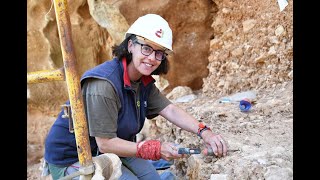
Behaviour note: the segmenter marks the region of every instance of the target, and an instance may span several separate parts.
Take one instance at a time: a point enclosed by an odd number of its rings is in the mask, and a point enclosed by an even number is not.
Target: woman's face
[[[146,76],[150,75],[153,71],[157,69],[161,63],[161,61],[157,60],[155,56],[156,54],[156,50],[164,51],[163,50],[163,49],[155,44],[149,43],[141,39],[136,39],[135,41],[129,40],[128,45],[128,51],[132,53],[132,60],[130,64],[132,64],[136,72],[136,73],[140,73],[142,75],[146,75]],[[148,52],[152,54],[148,55],[144,55],[149,53],[145,53]],[[157,54],[159,60],[159,51]],[[152,49],[149,48],[151,47]]]

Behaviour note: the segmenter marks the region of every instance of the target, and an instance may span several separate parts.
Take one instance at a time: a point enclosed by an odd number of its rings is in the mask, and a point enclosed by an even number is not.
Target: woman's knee
[[[133,175],[133,171],[132,173],[128,168],[123,165],[121,167],[122,174],[119,179],[120,180],[138,180],[138,179],[134,173]]]
[[[143,159],[137,158],[123,158],[122,161],[122,166],[124,166],[135,175],[138,179],[143,180],[150,180],[148,179],[156,180],[160,180],[160,177],[154,166],[148,161]]]

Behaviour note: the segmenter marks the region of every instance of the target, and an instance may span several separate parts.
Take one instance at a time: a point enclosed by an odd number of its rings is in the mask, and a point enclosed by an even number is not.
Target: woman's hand
[[[227,148],[227,143],[222,137],[220,134],[214,134],[211,130],[207,130],[203,132],[201,136],[205,143],[208,148],[210,148],[211,147],[215,156],[220,157],[225,156],[227,155],[227,151],[228,147]]]
[[[165,142],[161,144],[161,158],[166,160],[169,161],[173,159],[183,158],[185,156],[182,154],[178,154],[179,145],[173,143]]]

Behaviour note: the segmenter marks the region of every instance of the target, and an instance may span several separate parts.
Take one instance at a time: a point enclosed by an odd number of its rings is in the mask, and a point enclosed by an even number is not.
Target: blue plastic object
[[[251,104],[249,100],[245,99],[244,99],[240,101],[239,107],[242,112],[246,112],[250,110],[252,105]]]
[[[152,161],[154,160],[149,160],[147,161],[151,162],[156,169],[157,170],[162,170],[170,168],[170,166],[174,164],[174,161],[173,160],[167,161],[163,159],[158,160]]]

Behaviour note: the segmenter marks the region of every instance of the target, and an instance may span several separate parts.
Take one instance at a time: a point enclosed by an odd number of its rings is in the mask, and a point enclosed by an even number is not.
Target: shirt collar
[[[123,71],[124,69],[123,73],[124,87],[129,87],[127,86],[131,87],[131,84],[127,69],[127,64],[126,57],[123,57],[122,59]],[[146,86],[153,81],[154,81],[154,79],[151,75],[147,76],[144,76],[144,74],[141,78],[141,82],[142,82],[144,86]]]

